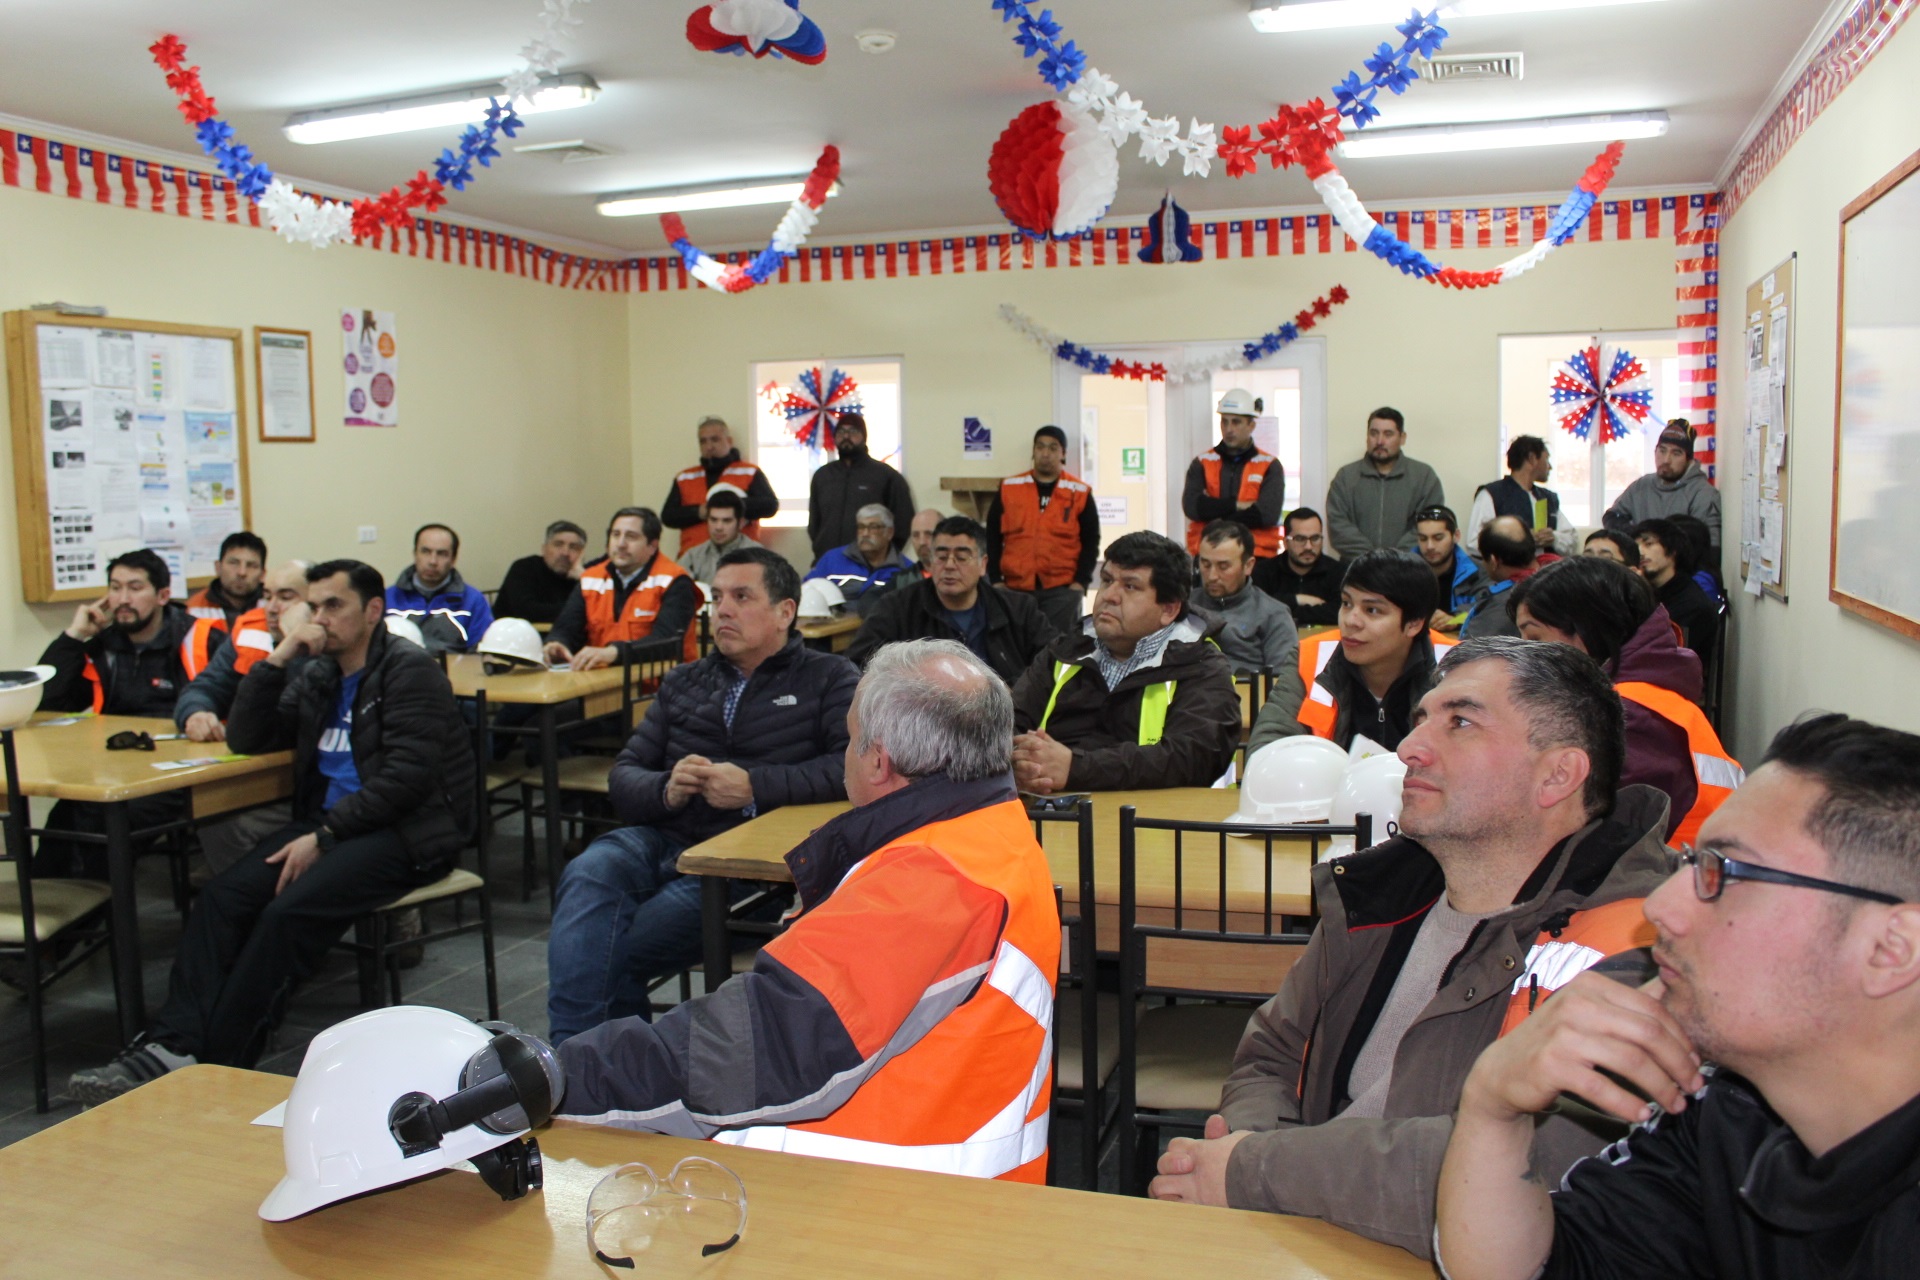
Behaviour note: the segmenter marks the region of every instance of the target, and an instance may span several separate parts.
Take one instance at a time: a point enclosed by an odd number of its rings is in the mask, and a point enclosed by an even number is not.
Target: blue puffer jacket
[[[431,596],[418,586],[414,569],[409,566],[386,591],[386,613],[411,619],[420,628],[430,653],[452,650],[456,652],[470,651],[478,644],[494,620],[491,607],[481,592],[465,582],[456,568]]]
[[[883,600],[884,595],[877,590],[908,566],[897,550],[889,549],[887,557],[878,568],[871,566],[859,555],[855,543],[828,551],[819,558],[805,576],[809,579],[825,579],[839,586],[845,599],[859,615],[864,617]]]

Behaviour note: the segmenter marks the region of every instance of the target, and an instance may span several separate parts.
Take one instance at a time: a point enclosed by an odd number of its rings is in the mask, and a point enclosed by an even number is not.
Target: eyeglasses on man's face
[[[1309,535],[1289,534],[1286,540],[1290,543],[1302,546],[1317,546],[1322,544],[1324,535],[1320,534]]]
[[[1900,905],[1904,899],[1875,890],[1807,876],[1728,858],[1716,849],[1698,849],[1685,844],[1677,855],[1679,864],[1691,867],[1696,895],[1703,902],[1717,902],[1728,883],[1741,880],[1813,889],[1891,905]]]

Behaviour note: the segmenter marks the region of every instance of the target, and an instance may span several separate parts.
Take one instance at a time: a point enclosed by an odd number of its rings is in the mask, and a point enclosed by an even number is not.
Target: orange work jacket
[[[1301,645],[1299,672],[1306,695],[1296,719],[1314,735],[1331,741],[1334,737],[1339,709],[1331,694],[1316,680],[1335,653],[1339,651],[1340,633],[1336,630],[1304,640]],[[1436,661],[1459,641],[1431,630],[1428,637],[1433,647]]]
[[[587,643],[591,648],[641,640],[650,636],[664,594],[677,578],[689,577],[683,568],[663,554],[657,552],[647,575],[631,590],[618,617],[614,613],[615,584],[611,564],[606,562],[585,571],[580,582],[587,622]],[[687,626],[683,647],[683,661],[694,661],[698,656],[698,627],[696,618]]]
[[[1745,774],[1739,762],[1730,756],[1700,708],[1682,696],[1659,686],[1643,682],[1625,682],[1615,685],[1617,693],[1678,726],[1686,733],[1696,778],[1696,801],[1671,837],[1670,843],[1678,845],[1695,841],[1706,818],[1711,815],[1744,780]]]
[[[998,570],[1004,583],[1013,590],[1028,591],[1049,589],[1073,584],[1081,553],[1080,519],[1094,495],[1082,480],[1062,471],[1044,512],[1040,507],[1037,480],[1031,470],[1002,480],[1000,487],[1002,548]]]
[[[1656,931],[1643,912],[1644,899],[1635,897],[1613,901],[1600,906],[1575,912],[1562,929],[1541,931],[1528,954],[1527,963],[1511,989],[1508,1006],[1499,1034],[1503,1036],[1513,1029],[1547,997],[1587,969],[1613,955],[1655,944]]]
[[[675,482],[678,501],[689,506],[704,506],[710,489],[703,466],[697,465],[676,475]],[[720,474],[713,484],[725,484],[738,488],[743,496],[749,492],[752,482],[761,472],[755,463],[741,459],[730,463]],[[679,550],[684,553],[709,540],[707,525],[703,521],[680,531]],[[744,529],[746,536],[759,540],[761,523],[754,519],[746,523]]]
[[[1275,457],[1256,450],[1242,469],[1239,490],[1234,499],[1235,503],[1257,501],[1265,478],[1270,468],[1279,464]],[[1219,499],[1223,461],[1217,450],[1210,450],[1198,457],[1204,471],[1206,495]],[[1281,538],[1279,526],[1249,529],[1253,539],[1256,556],[1270,558],[1279,554]],[[1198,555],[1201,535],[1208,522],[1189,520],[1187,534],[1188,554]]]

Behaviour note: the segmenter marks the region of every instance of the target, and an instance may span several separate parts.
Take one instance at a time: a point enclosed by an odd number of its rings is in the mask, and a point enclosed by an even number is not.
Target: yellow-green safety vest
[[[1142,700],[1138,730],[1138,744],[1142,746],[1155,745],[1162,739],[1169,710],[1178,682],[1171,680],[1148,685],[1142,692]],[[1055,663],[1055,679],[1053,688],[1039,726],[1042,731],[1046,728],[1060,693],[1069,679],[1081,669],[1080,664]]]

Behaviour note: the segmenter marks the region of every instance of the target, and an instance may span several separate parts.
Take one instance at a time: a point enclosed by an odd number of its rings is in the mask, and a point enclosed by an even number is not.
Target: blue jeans
[[[649,980],[697,965],[701,959],[701,878],[680,875],[674,865],[689,842],[648,827],[623,827],[601,836],[567,865],[560,878],[549,943],[549,1038],[556,1046],[571,1036],[611,1020],[633,1016],[650,1019]],[[751,882],[729,881],[736,901],[754,891]]]

